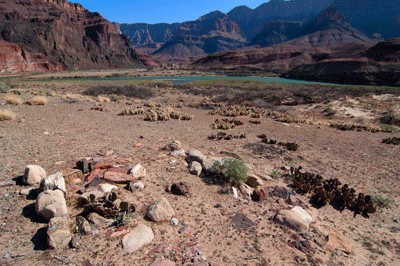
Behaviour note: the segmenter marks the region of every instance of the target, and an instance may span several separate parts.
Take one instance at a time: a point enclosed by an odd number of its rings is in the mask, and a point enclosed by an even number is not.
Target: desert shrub
[[[384,132],[391,133],[399,131],[397,129],[397,128],[392,125],[382,124],[381,127],[381,131]]]
[[[100,95],[98,96],[97,97],[98,102],[110,102],[111,101],[110,98],[105,96]]]
[[[223,159],[222,164],[221,162],[217,160],[214,164],[215,169],[218,174],[220,174],[226,179],[230,182],[236,185],[239,185],[243,183],[246,183],[248,178],[247,173],[249,171],[249,167],[242,161],[237,159],[225,159],[227,158]]]
[[[32,102],[34,103],[32,104],[39,105],[45,105],[47,102],[47,98],[44,96],[37,96],[35,97],[34,97]]]
[[[393,201],[389,199],[384,198],[381,196],[375,196],[371,197],[373,202],[374,202],[378,210],[380,209],[387,208],[388,208],[391,203],[393,203]]]
[[[331,108],[332,107],[326,107],[328,108],[324,109],[323,114],[324,112],[326,116],[331,117],[332,117],[336,114],[337,114],[338,111]]]
[[[6,98],[6,102],[7,104],[16,105],[22,104],[22,100],[18,97],[14,95],[8,95]]]
[[[16,114],[9,110],[6,110],[0,109],[0,121],[9,120],[14,120],[16,118]]]
[[[120,86],[104,85],[102,86],[92,87],[83,92],[84,95],[96,96],[103,95],[123,95],[123,96],[136,98],[143,99],[147,99],[152,97],[155,96],[154,89],[150,88],[142,87],[132,85]]]
[[[390,109],[381,116],[380,121],[385,124],[390,125],[395,125],[400,126],[400,105],[398,105],[391,107]]]
[[[5,93],[9,91],[10,87],[10,86],[5,83],[1,82],[0,83],[0,93]]]

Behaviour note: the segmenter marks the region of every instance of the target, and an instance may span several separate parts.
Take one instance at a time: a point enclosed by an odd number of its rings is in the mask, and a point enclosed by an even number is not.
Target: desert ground
[[[0,265],[265,265],[400,265],[399,205],[400,163],[399,145],[382,143],[382,139],[399,137],[398,124],[387,125],[384,118],[391,112],[394,122],[400,115],[400,94],[396,89],[351,95],[342,94],[335,98],[326,99],[317,94],[319,100],[289,104],[296,95],[286,94],[280,105],[256,97],[235,103],[234,89],[237,84],[200,84],[175,86],[167,82],[135,81],[102,81],[70,79],[78,77],[190,75],[178,70],[148,71],[97,72],[55,73],[2,78],[1,82],[9,85],[0,95],[0,109],[13,112],[16,116],[0,122],[0,182],[4,181],[0,189]],[[126,184],[116,184],[118,197],[135,205],[135,211],[129,214],[130,219],[104,228],[91,224],[91,233],[84,235],[76,231],[76,217],[83,213],[78,191],[84,189],[86,174],[80,182],[68,180],[66,184],[69,228],[76,245],[50,249],[47,244],[46,233],[47,221],[35,213],[35,194],[23,195],[20,191],[28,187],[20,182],[27,165],[38,165],[45,169],[47,175],[73,169],[81,158],[129,169],[140,163],[146,170],[146,175],[140,178],[145,189],[132,192],[126,189]],[[261,178],[263,184],[258,187],[266,192],[267,198],[262,201],[253,201],[240,193],[236,199],[229,191],[232,185],[215,175],[207,174],[196,175],[190,174],[184,155],[172,155],[162,148],[177,139],[185,150],[195,149],[209,157],[239,158],[250,168],[249,172]],[[340,211],[330,204],[320,207],[310,202],[311,193],[302,193],[295,188],[289,174],[290,167],[300,167],[302,171],[320,175],[325,179],[336,178],[342,183],[374,199],[376,212],[367,215],[357,214],[348,209]],[[295,205],[300,205],[312,216],[307,233],[300,234],[288,227],[275,222],[274,217],[281,210],[290,209]],[[124,234],[113,234],[120,231],[128,232],[143,224],[152,229],[154,237],[150,243],[131,253],[125,252],[121,242]],[[160,197],[167,198],[180,224],[174,226],[168,221],[155,223],[146,216],[147,208]],[[150,109],[182,112],[193,118],[189,120],[146,121],[146,113]],[[260,118],[247,115],[232,117],[209,113],[216,110],[229,109],[229,104],[260,111]],[[96,88],[131,86],[143,89],[138,95],[96,94]],[[239,120],[243,123],[228,130],[214,129],[215,119]],[[263,135],[278,142],[296,142],[299,146],[295,152],[277,144],[264,144],[258,136]],[[190,192],[184,195],[175,195],[165,189],[178,182],[185,182]],[[231,220],[238,214],[242,214],[253,222],[250,226],[237,227]],[[119,115],[124,108],[143,108],[144,113],[135,115]],[[332,126],[339,124],[358,124],[357,130],[341,130]],[[216,140],[209,137],[223,131],[232,138]],[[44,96],[47,101],[43,105],[35,104],[36,96]],[[10,97],[20,99],[19,104],[6,103]],[[292,194],[290,201],[278,191]],[[228,95],[217,95],[221,89]],[[355,87],[346,87],[345,91],[352,91]],[[261,90],[265,85],[257,83]]]

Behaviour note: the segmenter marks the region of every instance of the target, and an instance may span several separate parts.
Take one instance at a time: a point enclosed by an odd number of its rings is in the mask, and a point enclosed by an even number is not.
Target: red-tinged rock
[[[352,254],[353,252],[351,248],[347,242],[335,233],[329,233],[328,237],[328,242],[325,248],[332,251],[336,249],[340,250],[348,254]]]
[[[62,171],[65,181],[67,184],[71,184],[78,183],[77,180],[78,179],[82,181],[84,180],[84,177],[81,170],[79,169],[65,168],[67,169],[63,169]]]
[[[102,164],[97,164],[92,166],[92,168],[93,170],[98,169],[109,169],[115,167],[111,164],[105,163],[100,163]]]
[[[110,172],[108,171],[104,173],[103,179],[109,182],[120,183],[129,183],[130,181],[134,181],[137,180],[133,177],[129,175],[122,173],[114,172]]]
[[[189,193],[189,186],[184,182],[179,182],[181,183],[176,183],[171,186],[171,192],[176,195],[185,195]]]
[[[104,172],[105,171],[100,169],[96,169],[92,171],[86,179],[87,180],[84,182],[89,183],[97,176],[98,176],[102,177]]]
[[[267,199],[267,195],[265,191],[262,189],[258,190],[254,190],[252,194],[252,200],[255,201],[263,201]]]
[[[161,253],[163,250],[165,246],[165,244],[163,243],[159,243],[161,244],[157,244],[156,247],[155,247],[149,251],[148,256],[149,256],[155,253]]]
[[[123,173],[127,173],[127,169],[123,167],[115,167],[108,169],[108,172],[112,172]]]
[[[285,200],[284,200],[281,198],[279,198],[279,200],[278,198],[276,202],[280,205],[285,205]]]

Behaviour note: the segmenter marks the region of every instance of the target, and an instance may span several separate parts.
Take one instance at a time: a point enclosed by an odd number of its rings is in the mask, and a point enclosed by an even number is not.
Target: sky
[[[69,2],[77,2],[90,11],[100,13],[103,17],[112,22],[127,23],[140,23],[140,22],[152,24],[159,23],[171,23],[197,20],[201,16],[213,11],[218,10],[226,14],[235,7],[245,5],[253,9],[269,0],[202,0],[149,0],[145,1],[129,0],[69,0]]]

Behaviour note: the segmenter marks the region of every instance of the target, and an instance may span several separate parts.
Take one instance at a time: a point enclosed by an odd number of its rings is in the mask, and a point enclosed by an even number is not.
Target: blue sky
[[[68,0],[71,2],[78,2],[85,8],[92,12],[98,12],[105,18],[112,22],[129,23],[137,23],[142,22],[151,24],[164,22],[168,23],[189,21],[198,19],[199,17],[212,11],[218,10],[225,13],[228,12],[237,6],[245,5],[253,9],[259,5],[270,0],[260,0],[256,1],[250,0],[191,0],[183,1],[179,0],[150,0],[146,1],[126,0]]]

